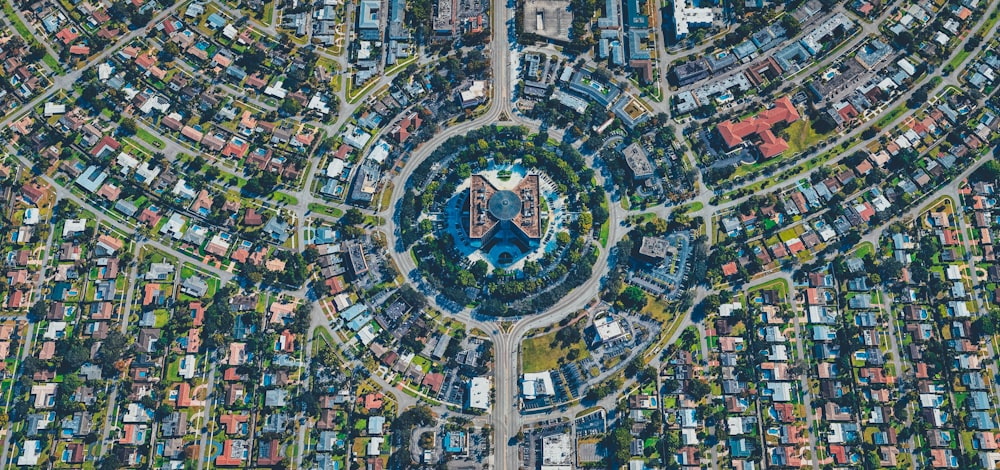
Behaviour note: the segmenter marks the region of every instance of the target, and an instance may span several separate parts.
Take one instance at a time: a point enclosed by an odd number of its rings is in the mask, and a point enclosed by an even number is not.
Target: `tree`
[[[275,190],[278,178],[274,173],[268,171],[264,171],[249,179],[243,189],[248,193],[259,196],[266,196],[272,194]]]
[[[699,401],[709,394],[711,391],[711,387],[706,381],[699,379],[692,379],[687,382],[685,390],[688,395],[695,401]]]
[[[121,460],[116,453],[112,452],[102,460],[99,466],[99,470],[117,470],[125,466]]]
[[[166,41],[159,55],[160,60],[164,62],[169,62],[173,61],[175,57],[181,53],[179,46],[175,42],[171,41]]]
[[[47,314],[49,309],[49,305],[47,300],[42,299],[35,303],[29,310],[29,316],[35,321],[41,321]]]
[[[625,420],[608,436],[605,447],[611,451],[614,458],[614,462],[609,468],[617,468],[625,464],[629,459],[631,454],[630,449],[630,445],[632,441],[632,437],[630,433],[630,420]]]
[[[292,116],[297,115],[302,109],[302,105],[297,101],[293,99],[289,98],[285,98],[282,102],[279,108],[279,112],[285,115]]]
[[[351,208],[346,211],[344,216],[341,218],[341,222],[348,225],[361,225],[364,221],[364,215],[359,209],[355,208]]]
[[[97,355],[97,362],[101,365],[106,376],[113,373],[117,362],[123,358],[129,341],[126,336],[116,329],[109,331],[108,335],[102,343]]]
[[[213,181],[217,179],[221,175],[221,171],[214,166],[211,166],[205,170],[204,174],[206,181]]]
[[[579,227],[579,231],[585,234],[591,231],[593,224],[593,215],[589,212],[585,211],[580,214],[577,220],[577,223]]]
[[[89,349],[77,341],[72,340],[63,342],[68,344],[60,355],[61,359],[59,370],[63,374],[75,372],[85,363],[90,359],[90,354]]]
[[[622,292],[618,299],[622,303],[623,308],[634,311],[638,311],[644,308],[647,303],[647,298],[645,293],[641,288],[630,285]]]
[[[122,120],[118,129],[119,133],[120,133],[126,136],[132,136],[136,134],[138,130],[138,126],[134,119],[130,118],[126,118]]]
[[[906,103],[907,107],[911,109],[916,109],[926,103],[928,98],[928,92],[922,87],[914,91],[911,96]]]

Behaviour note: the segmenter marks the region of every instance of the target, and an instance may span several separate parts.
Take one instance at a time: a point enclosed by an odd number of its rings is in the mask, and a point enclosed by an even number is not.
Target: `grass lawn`
[[[963,49],[959,50],[957,55],[948,63],[948,67],[951,67],[952,70],[957,72],[960,66],[971,53]]]
[[[262,23],[266,26],[271,26],[273,23],[273,18],[274,6],[273,2],[267,2],[264,6],[264,17]]]
[[[602,247],[606,247],[608,242],[610,230],[610,219],[601,225],[600,232],[600,237],[599,239]],[[606,214],[608,210],[608,202],[606,198],[605,200],[601,201],[601,206],[605,211]],[[547,210],[547,206],[546,208],[543,210]]]
[[[394,186],[391,182],[388,183],[383,191],[381,200],[380,205],[381,208],[387,208],[391,203],[392,194]]]
[[[817,133],[811,126],[809,121],[801,119],[790,124],[784,132],[787,136],[787,140],[789,147],[787,151],[790,155],[794,155],[804,151],[812,147],[818,142],[823,139],[824,136]]]
[[[60,75],[64,74],[64,70],[60,63],[50,54],[46,53],[42,59],[45,64],[51,69],[55,72]]]
[[[788,297],[789,287],[788,283],[786,279],[776,279],[766,283],[754,286],[752,286],[749,290],[750,293],[760,290],[774,289],[778,291],[780,295],[787,299]]]
[[[164,148],[164,142],[143,128],[138,126],[136,136],[140,139],[158,149]]]
[[[284,203],[289,205],[293,205],[293,206],[298,204],[298,199],[291,195],[281,192],[275,192],[273,195],[273,199],[278,203]]]
[[[25,41],[29,43],[34,40],[34,36],[26,26],[20,20],[16,14],[11,2],[3,2],[3,8],[5,13],[15,28]]]
[[[865,256],[869,254],[874,254],[874,246],[869,242],[863,242],[856,247],[854,251],[855,256],[860,257],[858,258],[864,259]]]
[[[523,340],[522,345],[524,372],[539,372],[558,368],[559,361],[567,356],[571,350],[578,350],[578,359],[589,357],[589,352],[583,341],[573,344],[568,348],[564,348],[559,344],[555,344],[556,330],[551,333]]]
[[[884,128],[888,124],[897,118],[908,110],[905,103],[898,106],[887,113],[877,120],[874,125],[880,128]]]
[[[431,369],[431,361],[421,356],[414,356],[411,362],[416,365],[420,367],[424,372],[429,372]]]
[[[695,212],[700,211],[704,208],[704,204],[700,201],[695,201],[695,202],[678,207],[677,211],[691,212]]]
[[[343,211],[337,208],[315,203],[310,203],[308,206],[308,210],[314,212],[337,218],[343,216]]]
[[[389,68],[384,71],[383,75],[388,76],[393,74],[403,69],[411,64],[416,62],[418,56],[414,55],[409,58],[409,59],[401,61],[395,65]]]
[[[648,315],[656,321],[663,324],[670,322],[674,318],[674,313],[667,303],[659,300],[652,296],[647,294],[647,301],[646,305],[641,312],[644,315]]]

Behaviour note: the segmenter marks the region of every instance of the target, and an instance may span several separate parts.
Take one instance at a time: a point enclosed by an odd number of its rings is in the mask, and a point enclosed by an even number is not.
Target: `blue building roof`
[[[443,446],[446,452],[451,453],[460,453],[464,450],[463,446],[464,440],[464,432],[448,432],[443,439]]]
[[[343,320],[348,321],[352,321],[360,315],[364,313],[368,310],[366,305],[358,303],[340,312],[340,316]]]
[[[225,26],[227,22],[224,18],[217,13],[213,13],[207,17],[207,21],[210,27],[215,28],[221,28]]]
[[[363,0],[361,4],[360,13],[358,19],[358,29],[379,29],[379,22],[378,17],[380,6],[380,2],[376,0]]]
[[[360,330],[369,323],[371,322],[372,316],[366,313],[355,318],[352,321],[348,322],[347,327],[356,332]]]

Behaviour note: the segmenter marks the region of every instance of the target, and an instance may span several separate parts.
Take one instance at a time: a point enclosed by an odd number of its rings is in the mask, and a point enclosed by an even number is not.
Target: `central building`
[[[539,205],[539,175],[527,175],[512,189],[499,189],[482,174],[471,175],[469,191],[469,236],[473,243],[482,248],[487,248],[495,242],[510,241],[525,250],[537,245],[542,235]]]

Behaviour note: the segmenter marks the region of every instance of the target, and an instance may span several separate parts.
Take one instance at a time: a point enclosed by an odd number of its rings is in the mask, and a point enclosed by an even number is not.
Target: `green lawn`
[[[264,6],[264,18],[262,22],[265,26],[271,26],[273,23],[273,16],[274,6],[273,2],[267,2]]]
[[[141,127],[137,127],[137,131],[136,136],[140,139],[158,149],[164,148],[164,143],[163,141]]]
[[[338,218],[343,216],[343,211],[337,208],[315,203],[309,203],[308,206],[308,210],[312,212],[316,212],[322,214],[332,217]]]
[[[290,205],[298,205],[298,199],[291,195],[278,191],[273,194],[273,199],[278,203],[284,203]]]
[[[874,125],[879,128],[883,128],[887,125],[906,112],[907,108],[904,103],[891,110],[891,111],[882,116]]]
[[[776,279],[760,285],[753,286],[748,290],[750,293],[761,290],[774,289],[778,291],[780,295],[786,299],[788,298],[789,286],[787,280],[782,278],[783,279]]]
[[[383,190],[381,199],[380,208],[387,208],[391,204],[391,200],[394,187],[390,181]]]
[[[34,36],[26,26],[21,22],[12,6],[12,2],[3,2],[3,10],[15,28],[25,41],[29,43],[34,40]]]
[[[950,67],[953,71],[957,72],[960,66],[971,53],[963,49],[959,50],[957,55],[948,63],[948,67]]]
[[[695,201],[695,202],[678,207],[677,211],[691,212],[695,212],[700,211],[704,208],[704,204],[700,201]]]
[[[824,136],[817,133],[815,131],[807,120],[801,119],[790,124],[787,129],[783,132],[789,145],[787,152],[790,155],[795,155],[808,149],[816,145]]]
[[[610,220],[602,224],[600,231],[600,236],[599,240],[602,247],[606,247],[609,239],[610,227]]]
[[[869,242],[863,242],[856,247],[854,251],[855,256],[863,259],[866,255],[874,253],[874,246]]]
[[[543,335],[526,339],[522,342],[523,362],[524,372],[538,372],[557,369],[559,365],[560,359],[565,359],[571,350],[577,350],[579,355],[578,360],[589,356],[589,352],[583,340],[566,348],[555,342],[556,331]]]
[[[45,64],[51,69],[55,72],[60,75],[64,74],[64,70],[60,63],[50,54],[46,53],[42,59]]]

